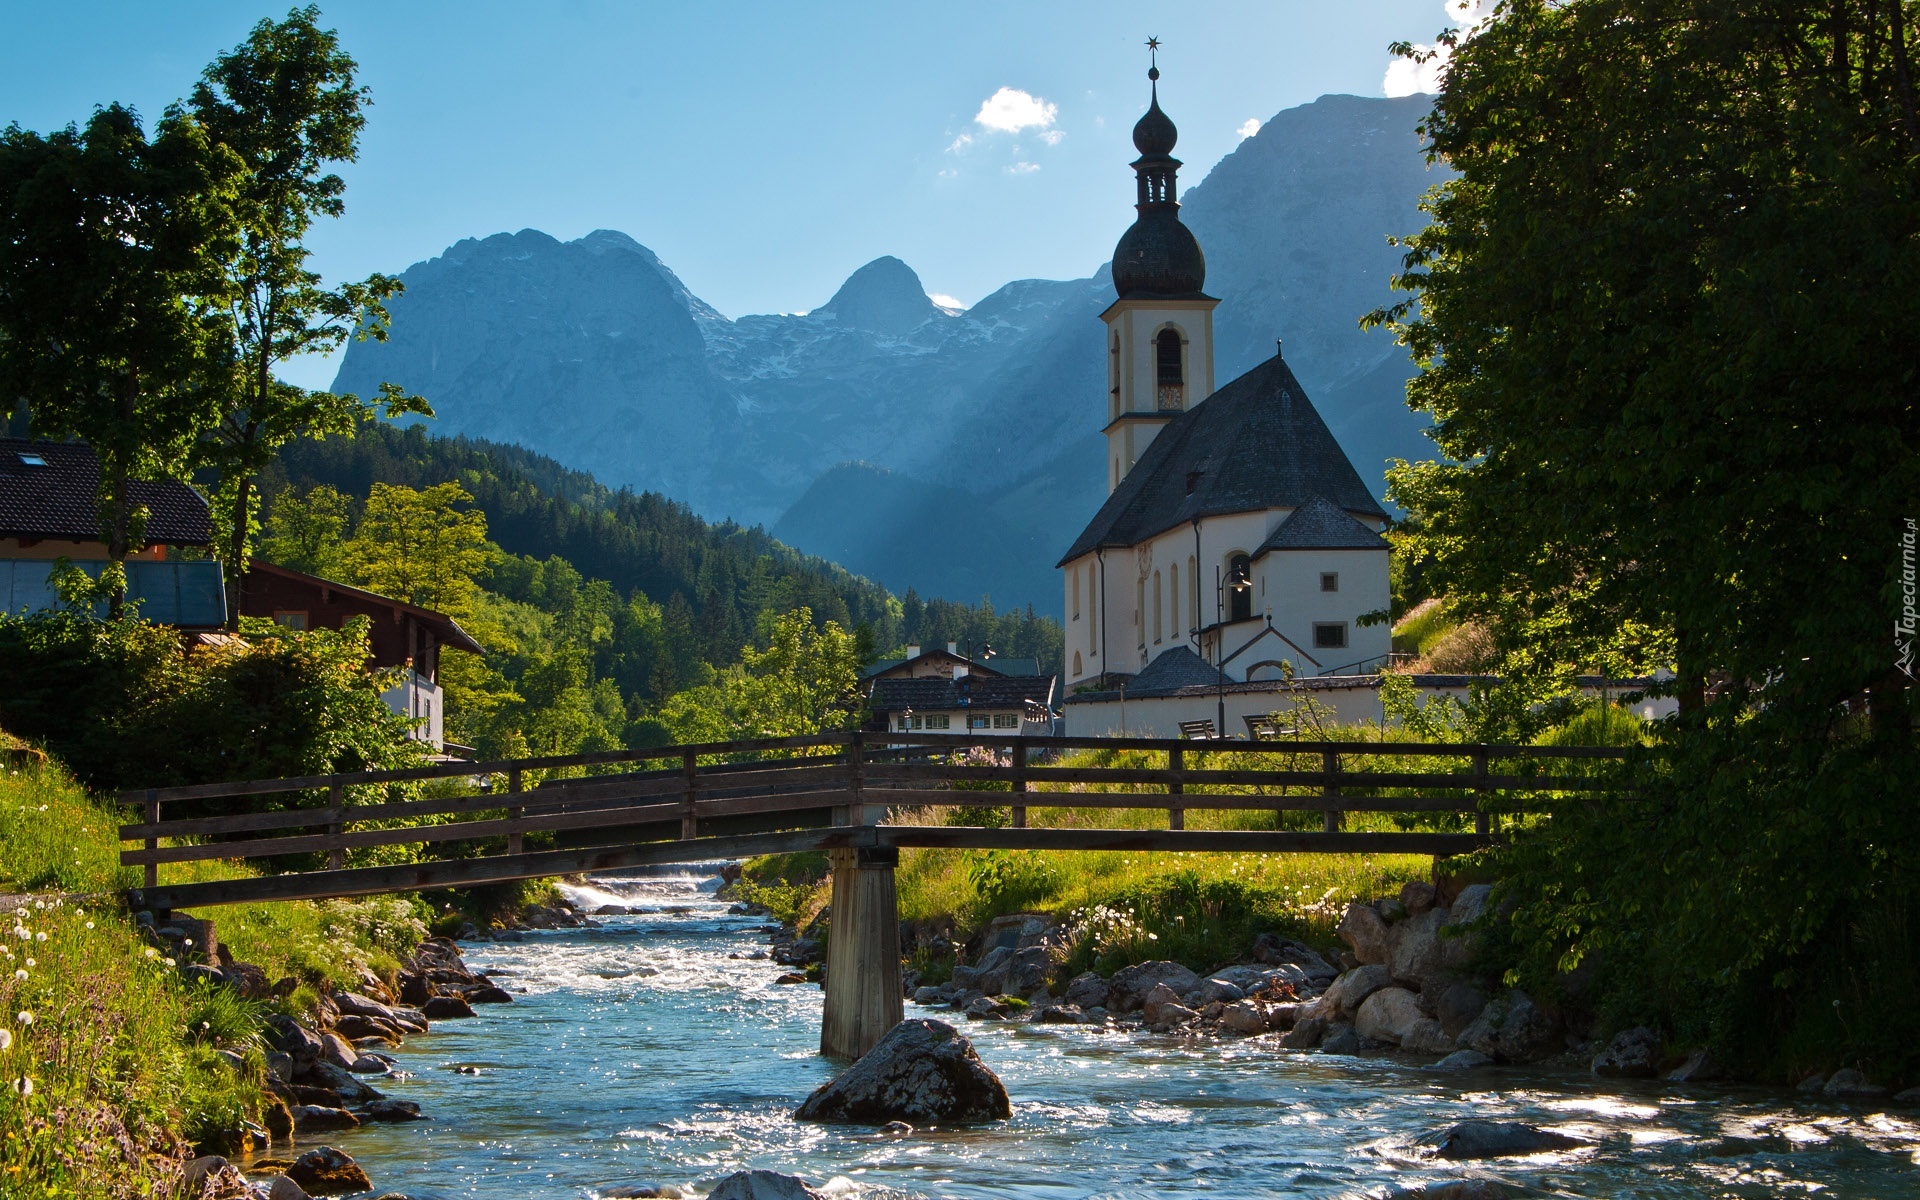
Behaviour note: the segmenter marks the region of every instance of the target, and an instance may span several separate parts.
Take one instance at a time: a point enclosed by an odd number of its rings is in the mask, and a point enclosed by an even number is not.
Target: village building
[[[908,646],[906,658],[880,661],[862,680],[868,696],[869,730],[899,732],[1022,734],[1044,735],[1052,732],[1057,676],[1039,674],[1035,660],[1001,660],[998,667],[986,665],[990,646],[977,658],[962,653],[956,643],[949,643],[944,650]]]
[[[99,459],[85,443],[4,438],[0,440],[0,601],[10,613],[51,611],[60,603],[51,576],[63,558],[97,577],[110,555],[99,529]],[[370,668],[398,668],[401,676],[382,696],[392,711],[415,720],[414,736],[444,751],[444,695],[436,675],[443,646],[479,655],[482,647],[448,616],[341,583],[254,560],[240,582],[240,616],[267,618],[291,629],[339,629],[353,615],[370,618]],[[143,619],[179,629],[194,642],[223,641],[229,613],[222,564],[211,556],[212,524],[205,498],[185,483],[167,480],[131,483],[130,499],[146,510],[141,549],[124,560],[128,596]]]
[[[1213,298],[1204,293],[1205,255],[1178,215],[1176,128],[1157,103],[1157,68],[1150,107],[1134,128],[1137,217],[1117,244],[1111,268],[1117,299],[1105,312],[1108,371],[1106,501],[1060,560],[1065,594],[1065,727],[1072,736],[1119,731],[1121,686],[1133,679],[1135,692],[1171,688],[1185,724],[1205,721],[1219,735],[1223,689],[1232,687],[1270,707],[1289,679],[1365,675],[1388,662],[1392,639],[1387,624],[1364,619],[1389,607],[1387,513],[1335,440],[1280,353],[1216,390],[1213,385]],[[1215,691],[1204,705],[1189,694],[1201,682]]]

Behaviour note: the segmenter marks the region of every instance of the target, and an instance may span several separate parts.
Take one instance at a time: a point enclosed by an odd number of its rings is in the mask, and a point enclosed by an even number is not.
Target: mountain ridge
[[[530,446],[615,484],[670,493],[705,515],[765,525],[784,542],[822,552],[896,590],[1055,608],[1058,586],[1048,565],[1103,499],[1104,339],[1097,316],[1114,297],[1104,270],[1082,280],[1013,280],[962,312],[935,305],[908,264],[885,254],[855,270],[828,301],[809,313],[726,316],[701,300],[648,248],[624,233],[601,229],[570,243],[528,230],[464,240],[405,272],[389,341],[351,345],[334,386],[363,393],[390,379],[435,400],[442,430]],[[1433,181],[1413,127],[1429,101],[1329,96],[1279,113],[1186,191],[1183,215],[1208,251],[1216,313],[1216,378],[1223,383],[1271,355],[1275,337],[1341,443],[1377,494],[1385,459],[1425,453],[1420,420],[1404,408],[1403,385],[1413,366],[1385,332],[1361,333],[1358,318],[1393,298],[1386,285],[1399,260],[1386,237],[1422,227],[1417,199]]]

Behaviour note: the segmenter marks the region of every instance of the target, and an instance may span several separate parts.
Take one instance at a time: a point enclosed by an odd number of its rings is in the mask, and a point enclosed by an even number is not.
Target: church
[[[1280,353],[1215,389],[1212,317],[1218,301],[1204,293],[1206,262],[1197,239],[1179,218],[1175,125],[1157,103],[1158,68],[1150,70],[1151,105],[1134,129],[1137,217],[1116,245],[1111,270],[1117,298],[1101,317],[1107,327],[1106,501],[1058,563],[1065,579],[1065,723],[1071,734],[1171,734],[1173,723],[1225,736],[1228,707],[1253,730],[1260,714],[1273,712],[1284,678],[1358,682],[1387,663],[1391,638],[1388,625],[1360,620],[1389,606],[1387,514],[1334,438]]]

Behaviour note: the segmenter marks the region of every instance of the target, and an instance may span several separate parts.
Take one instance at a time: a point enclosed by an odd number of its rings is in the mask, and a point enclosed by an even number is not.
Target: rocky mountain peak
[[[904,261],[892,256],[883,256],[861,267],[850,276],[827,304],[816,310],[815,314],[833,316],[840,324],[881,334],[897,336],[909,333],[931,318],[946,316],[927,295],[917,274]]]

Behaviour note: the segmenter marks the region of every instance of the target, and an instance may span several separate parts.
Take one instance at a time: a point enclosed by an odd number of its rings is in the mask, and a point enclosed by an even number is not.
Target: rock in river
[[[1458,1160],[1528,1155],[1552,1151],[1582,1148],[1591,1144],[1583,1140],[1541,1129],[1519,1122],[1498,1122],[1468,1119],[1421,1139],[1421,1149],[1438,1158]]]
[[[897,1120],[923,1124],[1003,1120],[1012,1114],[1004,1086],[975,1054],[969,1041],[944,1021],[913,1019],[900,1022],[868,1053],[833,1080],[816,1090],[796,1112],[796,1120],[880,1124]]]
[[[323,1146],[300,1155],[284,1174],[311,1195],[320,1196],[343,1195],[371,1190],[372,1185],[364,1170],[348,1155],[331,1147]]]
[[[810,1188],[798,1177],[765,1170],[735,1172],[721,1180],[709,1195],[707,1200],[821,1200],[823,1194]]]

